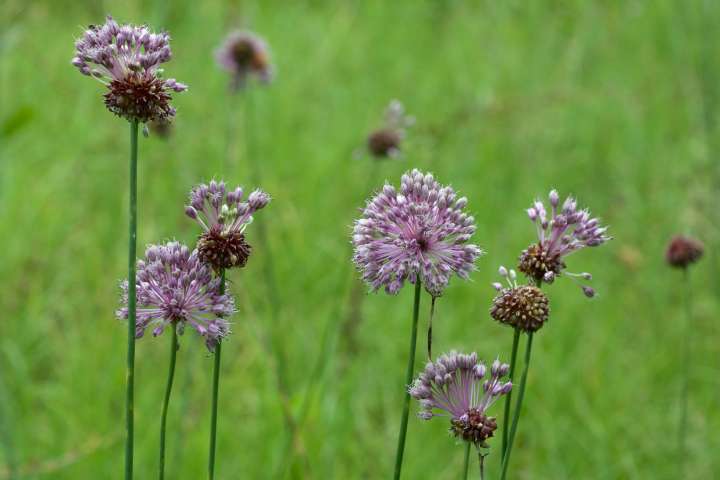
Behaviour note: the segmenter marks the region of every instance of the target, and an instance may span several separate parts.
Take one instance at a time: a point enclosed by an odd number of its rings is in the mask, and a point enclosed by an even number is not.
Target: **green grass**
[[[229,183],[251,186],[241,138],[234,137],[228,160],[228,121],[241,110],[241,102],[226,95],[227,77],[215,67],[211,52],[230,28],[243,23],[264,35],[272,47],[278,77],[271,87],[253,92],[256,109],[254,151],[273,204],[264,212],[272,250],[257,248],[247,268],[229,275],[240,306],[231,340],[223,348],[217,478],[270,478],[288,458],[271,362],[260,338],[271,329],[284,340],[293,408],[298,412],[328,324],[332,346],[300,434],[308,460],[287,470],[296,478],[387,478],[391,475],[402,399],[412,288],[397,296],[369,295],[353,340],[338,334],[351,277],[349,227],[369,193],[370,159],[352,159],[389,100],[398,97],[417,118],[404,159],[375,166],[376,187],[385,179],[397,184],[402,171],[414,167],[429,170],[467,196],[478,223],[477,241],[487,250],[470,282],[454,280],[437,304],[434,350],[473,349],[486,359],[508,358],[512,334],[487,316],[498,264],[510,265],[535,234],[523,208],[552,187],[574,194],[612,227],[613,243],[571,257],[571,270],[592,272],[598,297],[590,302],[567,280],[548,287],[553,313],[550,323],[536,336],[526,401],[513,458],[511,479],[627,479],[714,478],[720,475],[720,351],[718,315],[718,134],[716,110],[720,92],[719,5],[694,1],[623,2],[301,1],[243,2],[243,8],[220,2],[123,2],[123,8],[100,2],[5,0],[0,10],[0,359],[0,479],[59,479],[122,478],[125,327],[112,316],[125,273],[128,125],[103,109],[100,86],[70,66],[75,36],[110,10],[119,21],[147,22],[172,32],[174,57],[166,73],[190,85],[189,92],[175,96],[178,113],[175,134],[169,141],[141,138],[139,162],[139,246],[172,238],[192,243],[197,227],[182,214],[189,187],[221,174]],[[212,358],[190,330],[180,339],[176,388],[169,417],[167,478],[205,478]],[[692,272],[695,295],[687,475],[678,474],[676,457],[682,311],[682,275],[664,266],[663,251],[670,234],[688,231],[705,241],[709,254]],[[167,365],[166,338],[138,340],[136,380],[136,479],[152,478],[156,472],[159,414]],[[403,478],[459,478],[465,451],[447,433],[447,424],[410,419]],[[272,255],[281,289],[281,317],[270,324],[261,277],[263,256]],[[487,462],[489,479],[499,475],[499,437]],[[429,302],[424,298],[420,329],[424,329]]]

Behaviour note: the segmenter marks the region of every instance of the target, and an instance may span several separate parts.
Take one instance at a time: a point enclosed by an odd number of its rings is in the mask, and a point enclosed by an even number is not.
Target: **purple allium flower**
[[[244,232],[246,228],[253,220],[252,214],[265,207],[270,201],[270,196],[261,190],[257,189],[249,194],[247,199],[243,202],[243,189],[239,187],[232,191],[226,192],[225,182],[217,182],[213,180],[208,185],[202,184],[193,188],[190,193],[190,204],[185,210],[187,216],[197,221],[204,231],[199,237],[198,244],[199,257],[202,261],[211,265],[216,271],[236,267],[244,267],[251,252],[251,246],[246,242]]]
[[[435,416],[449,416],[451,424],[450,430],[455,436],[482,447],[486,447],[485,441],[492,436],[497,427],[496,419],[487,415],[488,408],[501,396],[511,391],[512,383],[500,381],[509,372],[509,365],[503,364],[498,360],[494,361],[490,369],[490,378],[483,380],[487,372],[486,366],[477,360],[477,353],[465,354],[454,352],[440,356],[436,362],[428,362],[423,373],[421,373],[409,390],[410,395],[421,403],[421,412],[417,415],[423,419],[428,420]]]
[[[527,211],[530,220],[535,223],[539,241],[522,252],[519,261],[518,269],[528,277],[538,282],[552,283],[556,277],[561,275],[566,267],[565,258],[574,252],[587,247],[593,247],[601,245],[612,238],[606,235],[607,228],[600,225],[598,218],[592,218],[588,210],[578,210],[576,200],[568,196],[560,208],[559,194],[556,190],[552,190],[549,195],[549,201],[551,208],[549,217],[543,201],[537,200]],[[591,279],[590,273],[574,274],[565,272],[565,275],[575,278]]]
[[[482,252],[479,246],[467,243],[476,230],[474,218],[463,212],[468,200],[464,197],[458,198],[452,187],[442,187],[431,174],[424,174],[416,169],[403,175],[400,192],[387,183],[381,192],[368,202],[361,218],[355,222],[352,240],[354,247],[353,260],[367,282],[375,292],[383,285],[388,294],[396,294],[407,280],[411,283],[421,280],[430,295],[439,296],[447,285],[453,272],[466,280],[475,267],[474,262]]]
[[[676,235],[671,239],[666,251],[666,260],[670,266],[678,268],[686,268],[690,265],[698,261],[702,256],[704,252],[704,245],[698,240],[682,235]]]
[[[272,67],[269,62],[269,50],[265,41],[253,33],[246,31],[234,31],[227,36],[223,44],[216,52],[216,59],[220,66],[232,74],[231,90],[236,91],[245,87],[249,77],[254,76],[262,83],[268,83],[272,80],[273,74]]]
[[[401,102],[397,100],[393,100],[386,109],[384,126],[370,133],[367,139],[367,147],[369,152],[376,158],[394,158],[399,156],[401,152],[401,144],[405,137],[407,127],[411,126],[415,121],[414,117],[407,115]]]
[[[177,242],[170,242],[164,245],[151,245],[146,250],[144,259],[137,262],[136,292],[137,304],[136,337],[141,338],[147,328],[152,327],[153,336],[159,336],[168,325],[174,324],[181,335],[184,329],[187,323],[205,338],[208,349],[212,351],[221,339],[229,333],[229,324],[225,318],[235,312],[233,297],[220,293],[220,280],[212,277],[211,269],[199,260],[197,250],[191,252],[187,247]],[[125,280],[122,284],[121,308],[115,313],[119,319],[128,319],[128,284]]]
[[[501,323],[506,324],[525,332],[534,332],[540,329],[548,319],[550,311],[548,299],[541,289],[533,285],[518,285],[516,271],[508,270],[502,265],[499,269],[499,273],[509,286],[505,289],[501,283],[494,283],[493,287],[498,291],[490,311],[491,317]]]
[[[109,15],[102,26],[91,25],[75,43],[76,55],[71,62],[82,74],[96,78],[110,90],[104,95],[106,107],[113,113],[130,121],[136,120],[143,123],[153,120],[169,120],[175,115],[175,110],[170,104],[171,92],[181,92],[187,90],[187,86],[172,79],[162,79],[160,65],[170,60],[171,54],[168,34],[164,33],[157,34],[150,32],[146,26],[124,25],[120,26]]]

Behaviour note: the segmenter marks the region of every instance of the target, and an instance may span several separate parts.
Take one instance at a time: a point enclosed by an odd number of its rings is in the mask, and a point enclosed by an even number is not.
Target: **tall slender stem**
[[[685,292],[684,299],[685,321],[683,326],[682,361],[681,365],[682,373],[681,378],[680,405],[679,432],[679,445],[678,449],[680,473],[681,477],[684,476],[686,449],[687,425],[688,398],[689,380],[691,360],[690,355],[690,338],[692,331],[692,315],[691,300],[692,288],[690,282],[689,268],[684,267],[684,276]]]
[[[208,475],[209,480],[214,480],[217,423],[218,398],[219,392],[219,380],[221,360],[221,354],[222,340],[220,340],[216,346],[214,352],[214,367],[213,374],[212,395],[211,418],[210,437],[209,452]],[[226,272],[223,268],[220,273],[220,293],[224,295],[226,284]]]
[[[466,446],[464,459],[463,480],[467,480],[468,476],[469,468],[469,460],[471,447],[471,443],[470,442],[466,442]]]
[[[128,254],[128,317],[126,387],[126,438],[125,461],[125,479],[129,480],[133,478],[134,421],[134,373],[136,322],[136,254],[137,232],[137,165],[138,143],[138,120],[133,120],[130,124],[130,143],[129,182],[129,231]]]
[[[402,465],[410,406],[410,396],[407,388],[412,381],[414,370],[414,366],[417,338],[417,332],[421,290],[421,280],[417,278],[415,286],[414,302],[409,355],[406,376],[404,402],[403,410],[396,454],[396,459],[394,475],[394,480],[400,480]]]
[[[487,455],[487,453],[483,453],[483,452],[479,447],[478,450],[479,472],[480,480],[484,480],[484,460]]]
[[[432,328],[432,324],[434,316],[435,310],[435,304],[437,297],[432,296],[431,303],[430,315],[428,324],[427,339],[427,347],[428,361],[432,361],[432,335],[433,333]]]
[[[504,418],[502,428],[503,429],[502,444],[501,458],[504,457],[507,449],[509,430],[510,414],[511,406],[512,390],[506,394],[504,413]],[[510,383],[514,380],[514,375],[517,357],[518,348],[519,344],[520,330],[516,328],[514,329],[509,376]]]
[[[165,460],[165,448],[166,426],[167,415],[170,398],[173,384],[176,360],[176,356],[178,348],[178,339],[176,323],[172,322],[172,334],[168,375],[165,394],[162,406],[160,433],[159,473],[159,479],[164,480]]]
[[[529,332],[527,335],[527,342],[525,354],[525,364],[520,383],[517,402],[515,408],[507,449],[502,460],[502,469],[501,480],[505,480],[507,472],[510,458],[520,416],[521,410],[527,379],[531,356],[532,341],[533,337],[533,332]]]

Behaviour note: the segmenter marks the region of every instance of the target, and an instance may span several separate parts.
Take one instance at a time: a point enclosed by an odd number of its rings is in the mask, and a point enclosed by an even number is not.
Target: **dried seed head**
[[[269,57],[269,50],[265,41],[253,33],[245,31],[234,31],[229,34],[222,45],[216,52],[216,58],[220,66],[232,74],[231,90],[236,91],[245,87],[249,78],[255,77],[262,83],[266,84],[272,80],[273,72]]]
[[[497,423],[495,417],[489,417],[483,412],[476,408],[473,408],[460,418],[451,420],[451,426],[450,431],[457,437],[469,442],[471,442],[480,447],[487,447],[486,440],[492,437],[497,427]]]
[[[384,128],[372,132],[368,137],[367,142],[367,148],[374,157],[381,158],[394,157],[400,152],[400,148],[402,137],[398,131],[392,129]]]
[[[246,242],[244,234],[236,231],[223,232],[218,228],[213,228],[199,236],[197,246],[199,257],[201,261],[212,266],[214,270],[229,269],[234,267],[243,268],[246,264],[251,252],[251,246]]]
[[[666,260],[670,266],[678,268],[686,268],[691,264],[697,262],[702,256],[704,252],[704,245],[699,241],[695,239],[680,235],[673,237],[666,250]]]
[[[550,311],[548,299],[540,289],[534,286],[524,285],[505,289],[495,297],[490,312],[491,316],[500,323],[507,324],[526,332],[534,332],[540,329],[548,319]]]
[[[530,246],[523,251],[519,259],[518,269],[528,277],[533,279],[537,282],[542,282],[548,278],[558,276],[565,267],[564,263],[561,256],[556,254],[552,255],[548,255],[542,244],[538,243]]]

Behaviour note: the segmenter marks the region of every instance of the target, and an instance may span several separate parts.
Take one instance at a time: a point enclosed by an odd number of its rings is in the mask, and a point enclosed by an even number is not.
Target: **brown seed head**
[[[198,242],[197,247],[200,260],[210,265],[217,271],[221,269],[227,269],[235,267],[241,268],[245,266],[251,252],[251,246],[245,241],[245,237],[243,233],[235,232],[223,233],[217,229],[212,228],[200,236]]]
[[[491,316],[500,323],[507,324],[526,332],[534,332],[540,329],[548,319],[550,311],[548,299],[540,289],[534,286],[523,285],[517,287],[504,289],[495,297],[490,312]]]
[[[132,74],[121,80],[112,80],[108,86],[109,91],[104,95],[106,107],[113,113],[130,121],[135,120],[145,123],[151,120],[165,120],[172,117],[175,111],[170,104],[171,97],[167,92],[164,80],[153,76],[137,74]]]
[[[695,239],[680,235],[673,237],[668,246],[666,252],[666,260],[670,266],[678,268],[686,268],[691,264],[697,262],[702,256],[704,252],[704,245],[699,241]]]
[[[537,282],[542,282],[548,272],[552,272],[557,277],[566,266],[559,256],[548,256],[541,244],[533,244],[523,251],[519,259],[518,269],[528,277],[533,279]]]
[[[393,129],[384,128],[372,132],[368,137],[367,142],[367,147],[371,154],[377,158],[385,158],[393,155],[399,152],[402,138],[400,133]]]
[[[472,408],[466,415],[459,419],[453,419],[451,422],[451,431],[456,437],[461,438],[466,441],[471,442],[478,446],[486,447],[485,441],[493,436],[494,432],[497,428],[497,423],[495,418],[486,415],[476,408]]]

